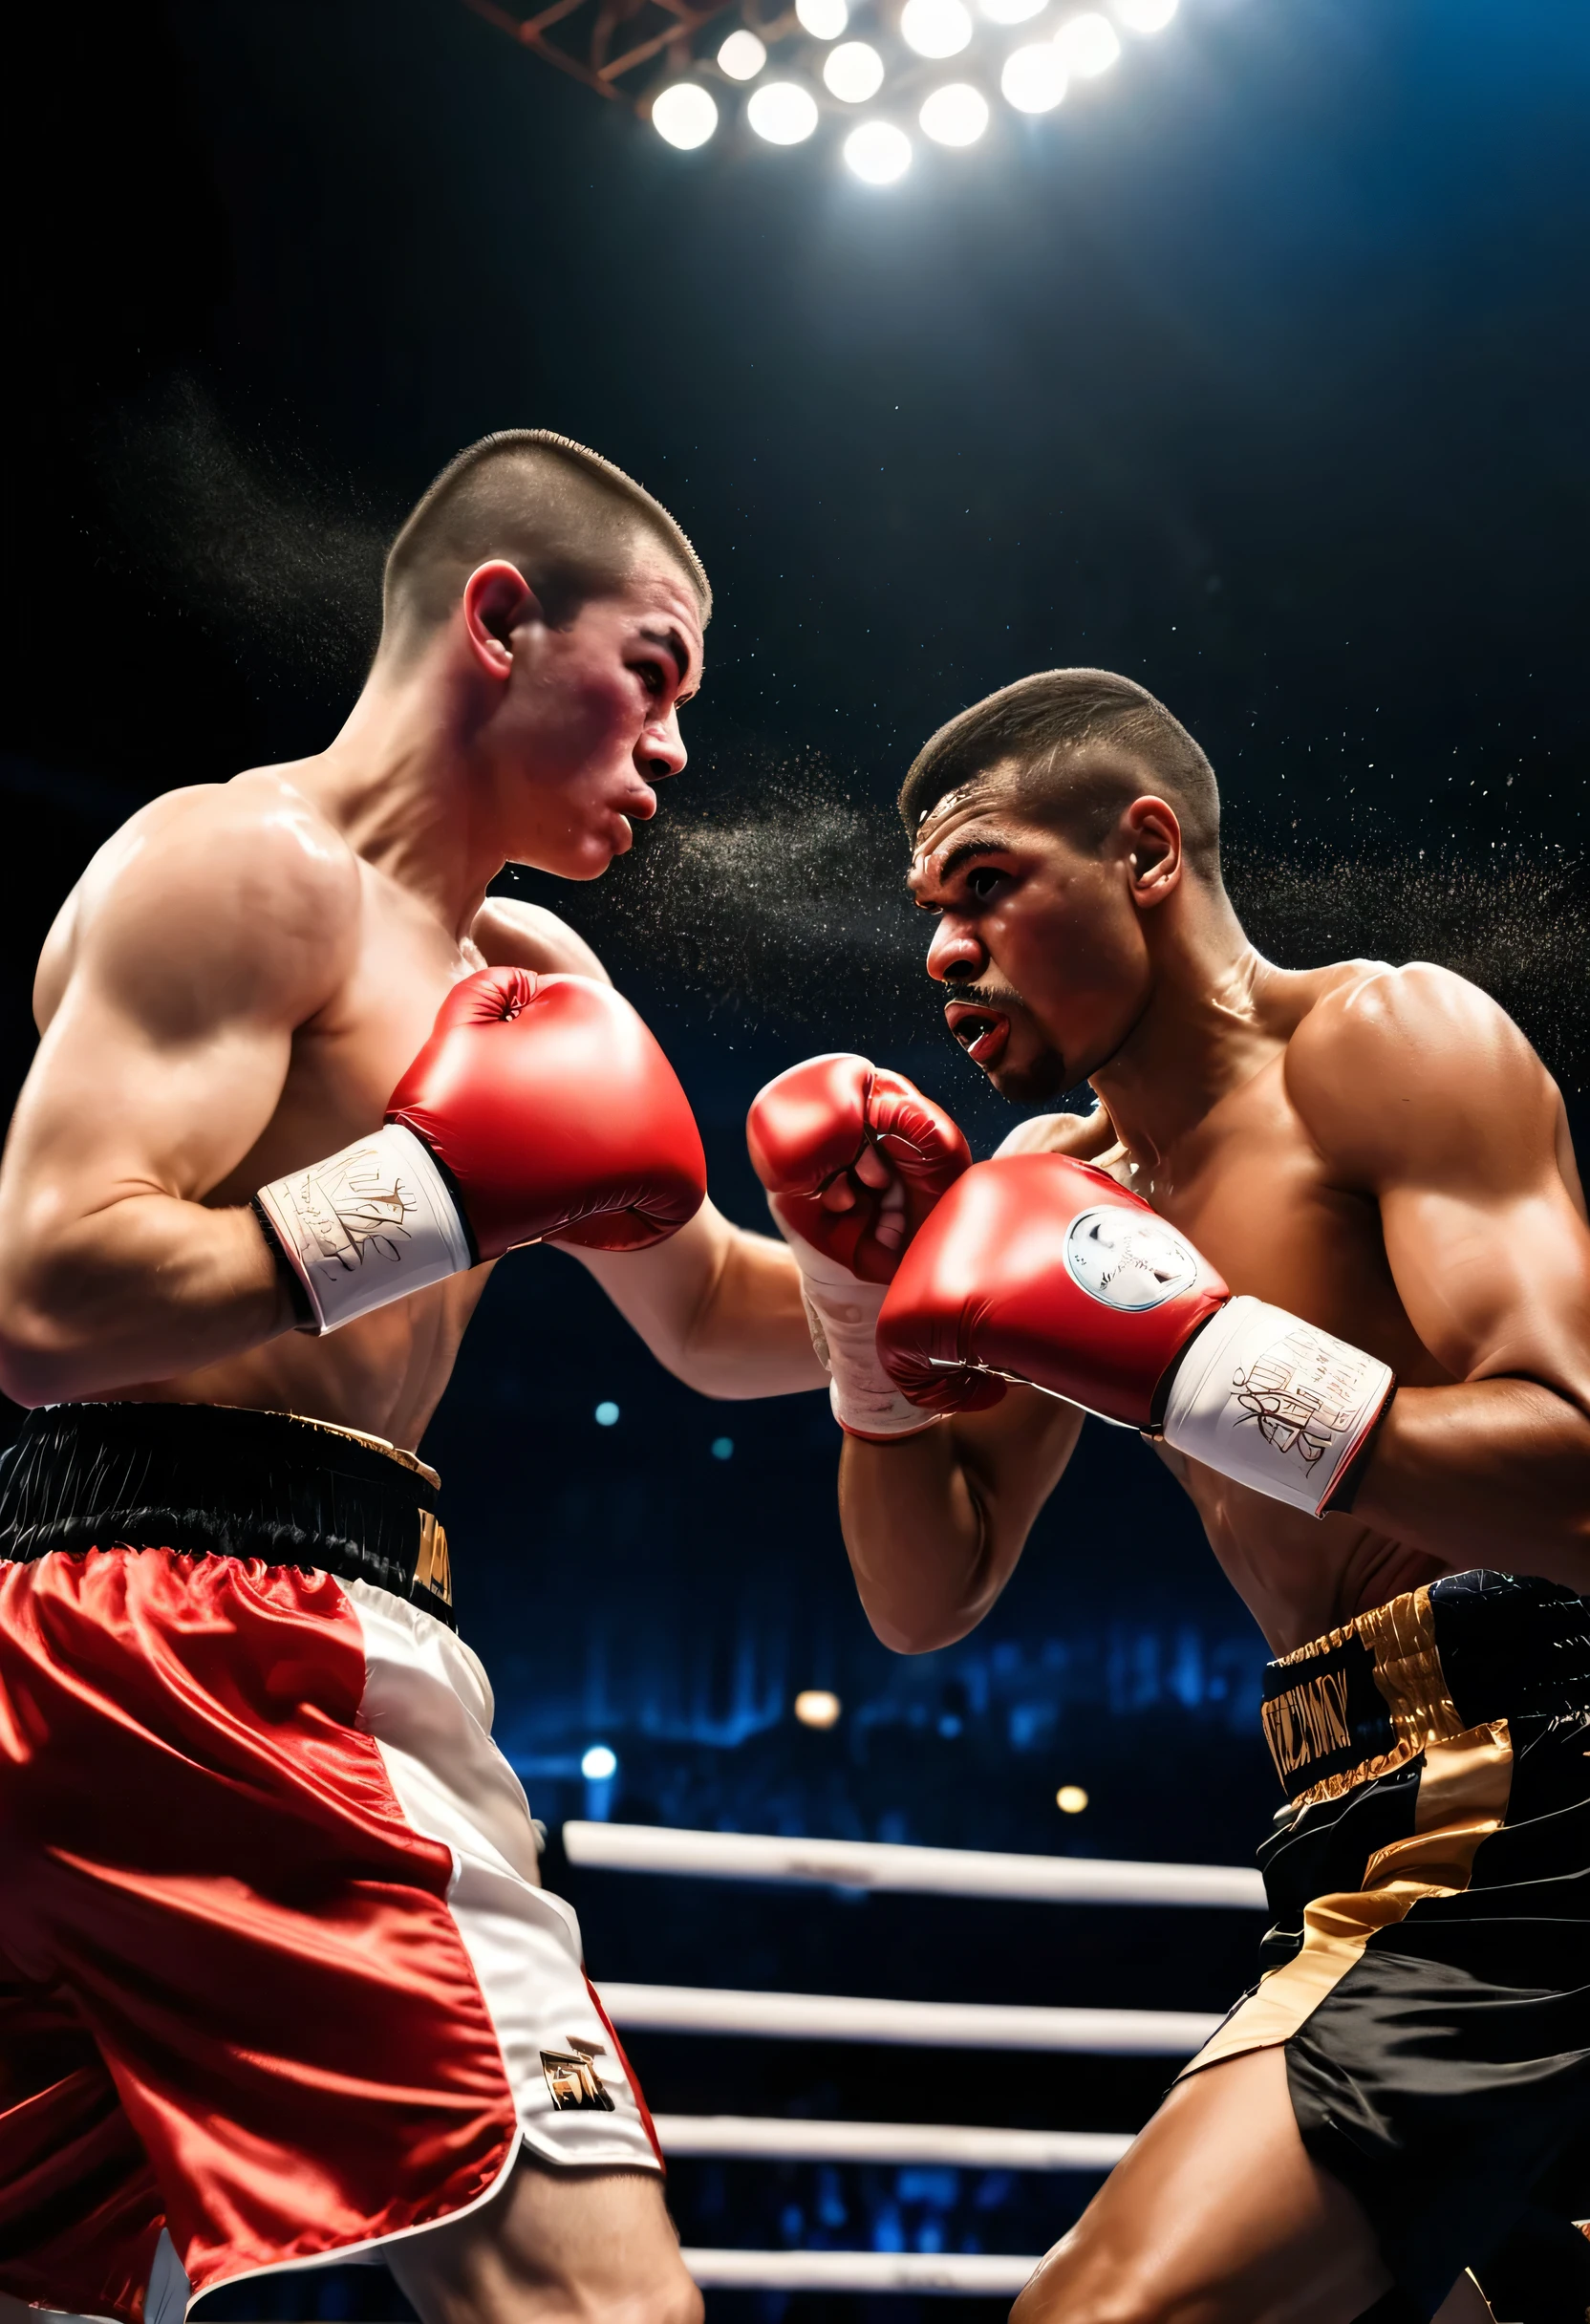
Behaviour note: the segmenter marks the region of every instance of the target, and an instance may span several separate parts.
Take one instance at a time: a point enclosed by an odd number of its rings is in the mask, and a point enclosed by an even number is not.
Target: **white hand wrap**
[[[321,1334],[471,1266],[469,1237],[444,1177],[424,1144],[400,1125],[391,1124],[307,1169],[262,1187],[256,1199],[307,1293]]]
[[[889,1285],[862,1281],[838,1260],[826,1257],[780,1218],[774,1216],[800,1267],[804,1300],[815,1352],[830,1375],[830,1405],[836,1420],[849,1433],[872,1440],[886,1440],[919,1431],[935,1425],[938,1416],[923,1412],[901,1394],[884,1370],[876,1350],[874,1331]]]
[[[1320,1517],[1394,1389],[1394,1375],[1383,1362],[1289,1313],[1250,1296],[1234,1297],[1195,1337],[1174,1374],[1162,1430],[1166,1443],[1235,1481]]]

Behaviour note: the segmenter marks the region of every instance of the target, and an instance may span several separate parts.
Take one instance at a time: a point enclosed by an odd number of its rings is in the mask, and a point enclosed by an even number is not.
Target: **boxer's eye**
[[[991,867],[980,867],[967,873],[966,885],[967,893],[978,900],[986,900],[999,890],[1008,875]]]
[[[643,687],[655,699],[660,698],[665,689],[668,677],[659,663],[650,661],[632,665],[640,677]]]

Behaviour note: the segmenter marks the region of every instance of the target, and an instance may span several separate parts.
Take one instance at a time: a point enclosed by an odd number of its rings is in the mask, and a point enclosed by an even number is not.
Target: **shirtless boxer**
[[[927,743],[901,790],[915,901],[936,921],[927,956],[953,1032],[1004,1095],[1031,1105],[1090,1081],[1097,1110],[1025,1123],[994,1160],[968,1169],[954,1128],[889,1080],[890,1143],[864,1061],[814,1060],[769,1086],[752,1113],[751,1149],[808,1279],[842,1419],[841,1515],[860,1594],[878,1635],[903,1652],[935,1649],[970,1631],[999,1596],[1090,1410],[1144,1431],[1194,1501],[1216,1557],[1272,1644],[1264,1728],[1291,1803],[1261,1852],[1273,1915],[1262,1981],[1234,2011],[1018,2303],[1019,2324],[1308,2324],[1486,2313],[1465,2269],[1498,2282],[1533,2238],[1532,2319],[1584,2313],[1590,2255],[1567,2224],[1590,2206],[1590,1237],[1560,1097],[1526,1041],[1489,999],[1444,970],[1361,962],[1286,973],[1255,953],[1221,885],[1214,776],[1191,736],[1142,688],[1101,672],[1063,671],[1026,679],[960,715]]]
[[[490,1740],[490,1688],[455,1632],[436,1477],[416,1453],[496,1254],[545,1236],[573,1246],[679,1376],[712,1394],[761,1395],[820,1382],[786,1252],[733,1229],[706,1204],[696,1126],[662,1053],[576,937],[547,914],[483,899],[507,859],[580,880],[600,875],[685,761],[677,712],[699,684],[708,585],[674,520],[616,469],[566,441],[533,431],[485,440],[439,478],[394,544],[377,657],[345,729],[319,757],[158,799],[97,854],[49,936],[36,983],[42,1044],[16,1112],[0,1181],[0,1386],[32,1410],[0,1482],[0,2291],[52,2308],[172,2324],[190,2293],[277,2269],[378,2250],[423,2317],[476,2324],[544,2316],[689,2324],[700,2306],[678,2257],[643,2102],[583,1974],[574,1915],[540,1889],[526,1798]]]

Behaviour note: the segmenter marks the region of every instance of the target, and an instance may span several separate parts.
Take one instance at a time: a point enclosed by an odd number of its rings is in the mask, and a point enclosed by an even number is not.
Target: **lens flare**
[[[1177,11],[1179,0],[1114,0],[1114,11],[1121,23],[1135,33],[1149,35],[1159,32],[1171,23]]]
[[[718,108],[711,95],[698,83],[679,82],[663,89],[654,101],[651,116],[654,128],[670,144],[681,150],[692,150],[710,140],[718,124]]]
[[[846,0],[796,0],[796,15],[804,30],[814,38],[824,41],[834,41],[846,31],[849,20],[849,8]]]
[[[980,0],[981,12],[991,22],[1007,27],[1026,22],[1042,11],[1049,0]]]

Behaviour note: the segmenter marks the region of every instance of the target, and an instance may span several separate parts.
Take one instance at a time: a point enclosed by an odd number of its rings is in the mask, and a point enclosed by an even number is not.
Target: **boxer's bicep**
[[[612,980],[602,961],[582,936],[549,910],[518,898],[491,896],[481,908],[469,932],[485,966],[520,966],[541,974],[571,974],[608,984]]]
[[[0,1231],[16,1226],[19,1206],[32,1239],[140,1193],[199,1199],[245,1157],[269,1120],[281,1094],[294,1031],[335,988],[356,907],[356,881],[330,851],[303,846],[302,834],[210,803],[211,793],[198,807],[167,816],[78,907],[71,966],[18,1105],[0,1183]]]

